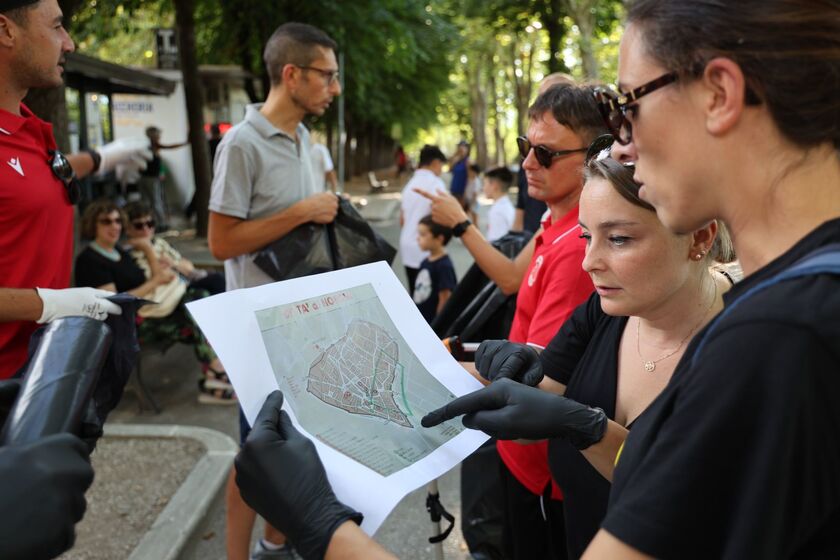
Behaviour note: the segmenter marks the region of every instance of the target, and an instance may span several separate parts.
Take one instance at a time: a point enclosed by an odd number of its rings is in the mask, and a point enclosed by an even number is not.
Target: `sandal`
[[[201,379],[199,382],[199,389],[198,402],[204,404],[211,404],[234,405],[239,403],[234,392],[232,389],[226,389],[210,386],[207,379]]]
[[[224,370],[220,371],[214,369],[208,364],[202,364],[202,368],[205,378],[205,386],[209,389],[213,389],[232,390],[232,385],[229,378]]]

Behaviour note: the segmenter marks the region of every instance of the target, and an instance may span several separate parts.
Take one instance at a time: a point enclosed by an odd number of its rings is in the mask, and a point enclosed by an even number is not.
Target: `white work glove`
[[[141,170],[146,168],[146,162],[153,158],[150,141],[147,137],[130,137],[116,140],[101,147],[98,152],[101,157],[100,166],[98,170],[98,174],[103,175],[113,170],[120,164],[131,165],[138,167]]]
[[[83,288],[71,288],[59,290],[36,288],[37,292],[43,303],[43,312],[37,323],[44,324],[63,317],[74,316],[82,316],[104,321],[109,314],[121,315],[122,311],[119,305],[104,299],[115,294],[109,291],[85,287]]]

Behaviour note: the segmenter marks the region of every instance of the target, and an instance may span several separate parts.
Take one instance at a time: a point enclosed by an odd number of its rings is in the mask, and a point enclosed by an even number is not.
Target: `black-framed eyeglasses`
[[[50,150],[51,159],[49,163],[55,177],[64,183],[70,205],[74,205],[78,203],[81,197],[81,188],[70,163],[64,155],[59,150]]]
[[[644,96],[676,81],[679,75],[675,72],[669,72],[626,93],[616,92],[607,88],[596,88],[594,94],[604,121],[617,142],[623,145],[629,144],[632,139],[632,126],[627,117],[628,107]]]
[[[298,66],[299,69],[305,70],[314,71],[320,74],[325,78],[327,85],[330,85],[334,83],[339,81],[340,77],[340,70],[325,70],[320,68],[309,66]]]
[[[553,151],[542,145],[532,145],[526,136],[521,136],[516,139],[521,158],[525,159],[533,148],[535,157],[538,163],[545,168],[550,168],[554,159],[577,153],[587,152],[588,147],[566,150]]]
[[[156,221],[153,219],[144,220],[132,221],[131,223],[134,228],[139,230],[146,228],[153,229],[156,225]]]

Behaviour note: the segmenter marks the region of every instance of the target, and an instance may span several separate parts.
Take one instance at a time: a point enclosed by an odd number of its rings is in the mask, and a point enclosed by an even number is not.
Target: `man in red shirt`
[[[78,187],[72,177],[82,177],[96,171],[104,172],[145,153],[147,142],[117,141],[102,148],[99,152],[87,151],[63,157],[57,150],[51,125],[34,116],[22,102],[30,88],[56,87],[62,84],[64,54],[74,51],[73,43],[62,25],[63,15],[56,0],[0,0],[0,144],[0,287],[61,289],[69,287],[73,248],[73,206],[78,196]],[[0,379],[11,377],[25,362],[29,338],[38,325],[31,321],[14,321],[0,324]],[[113,311],[99,296],[93,298],[99,301],[77,300],[75,307],[81,310],[87,305],[95,304]],[[94,297],[86,292],[69,292],[63,295],[65,301],[85,294],[88,298]],[[17,297],[34,298],[33,292]]]
[[[527,135],[518,139],[531,197],[545,202],[548,208],[542,222],[542,228],[513,261],[495,249],[469,221],[455,200],[444,193],[428,197],[433,201],[431,218],[457,232],[479,266],[507,295],[518,291],[516,311],[509,336],[511,342],[525,343],[543,349],[576,307],[587,299],[593,290],[591,278],[581,269],[586,247],[578,223],[578,200],[581,192],[584,155],[591,141],[606,132],[591,89],[562,81],[546,89],[529,109],[530,124]],[[561,500],[563,495],[552,485],[547,459],[547,442],[524,445],[508,441],[498,441],[497,449],[505,467],[506,514],[505,523],[507,552],[514,559],[539,558],[566,558]]]

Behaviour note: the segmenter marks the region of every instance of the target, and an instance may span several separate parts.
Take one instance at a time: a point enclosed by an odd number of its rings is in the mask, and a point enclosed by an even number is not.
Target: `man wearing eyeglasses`
[[[230,290],[270,283],[274,280],[254,264],[252,254],[307,222],[325,224],[334,221],[338,208],[338,197],[317,187],[310,159],[311,150],[309,133],[301,121],[307,114],[322,115],[341,90],[335,53],[336,43],[321,30],[306,24],[287,23],[280,26],[268,40],[263,53],[271,85],[265,104],[248,105],[244,121],[231,129],[220,142],[216,156],[210,202],[209,245],[214,257],[225,261],[226,287]],[[231,472],[227,490],[227,550],[229,560],[247,559],[254,514],[242,501]],[[266,538],[260,540],[252,558],[293,558],[282,534],[267,528]],[[240,411],[242,441],[250,430]]]
[[[585,246],[578,223],[578,200],[581,192],[584,156],[593,140],[606,132],[590,87],[579,86],[568,80],[562,80],[543,90],[529,110],[530,124],[526,135],[517,139],[527,179],[528,196],[546,203],[548,211],[537,234],[513,261],[494,248],[471,223],[455,199],[445,193],[431,196],[433,220],[454,229],[481,268],[506,294],[518,293],[515,314],[508,340],[542,349],[546,345],[577,306],[588,298],[593,289],[592,281],[582,268]],[[497,448],[504,466],[506,548],[510,558],[563,558],[565,554],[561,493],[551,481],[548,465],[546,444],[521,445],[514,442],[498,441]]]
[[[64,55],[74,50],[73,44],[62,24],[63,16],[56,0],[0,0],[0,149],[0,285],[25,291],[4,293],[29,309],[15,321],[0,324],[0,379],[12,376],[24,363],[30,336],[36,328],[37,311],[60,310],[61,314],[84,315],[86,309],[115,309],[99,297],[81,291],[49,292],[45,290],[69,288],[73,252],[73,204],[78,201],[79,187],[75,179],[99,170],[103,172],[142,154],[148,144],[119,141],[106,146],[98,152],[90,151],[64,156],[57,150],[51,125],[37,118],[22,102],[29,89],[60,86],[62,82]],[[39,297],[32,288],[42,289]]]

